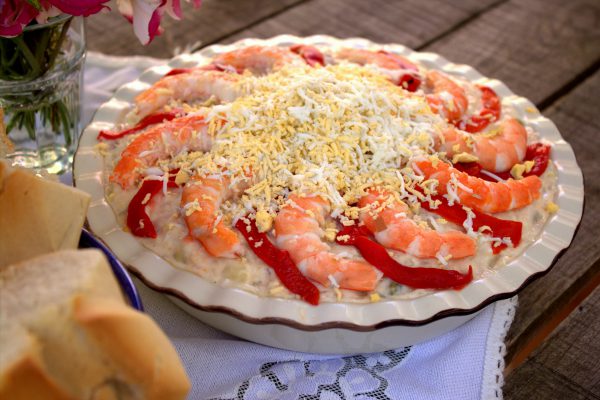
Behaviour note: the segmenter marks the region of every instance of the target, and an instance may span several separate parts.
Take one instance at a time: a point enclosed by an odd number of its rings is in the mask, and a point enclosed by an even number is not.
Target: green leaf
[[[39,0],[26,0],[26,2],[36,9],[36,10],[41,11],[42,11],[42,7]]]
[[[61,99],[57,103],[57,110],[63,125],[63,134],[65,138],[66,146],[70,147],[72,141],[71,134],[71,121],[68,109]]]
[[[19,113],[14,113],[16,114],[13,114],[8,123],[6,127],[6,133],[9,135],[13,128],[19,124],[19,120],[21,117]]]
[[[34,141],[36,140],[35,119],[35,112],[30,111],[26,111],[24,115],[25,116],[24,120],[25,124],[25,127],[28,133],[29,138]]]

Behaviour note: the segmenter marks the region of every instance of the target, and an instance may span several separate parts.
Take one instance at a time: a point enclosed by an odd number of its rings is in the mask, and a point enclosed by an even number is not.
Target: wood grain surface
[[[268,37],[285,33],[297,35],[328,34],[340,37],[364,37],[373,41],[401,43],[415,49],[436,52],[455,62],[471,65],[487,76],[503,80],[514,92],[535,102],[545,115],[556,123],[564,138],[572,145],[585,177],[586,200],[584,217],[573,244],[546,276],[528,286],[519,296],[519,308],[507,339],[508,352],[507,361],[512,371],[507,376],[506,399],[600,398],[600,386],[600,347],[595,344],[600,330],[600,290],[593,290],[600,278],[600,139],[600,113],[598,98],[600,86],[600,1],[596,0],[465,0],[461,1],[309,0],[205,0],[200,10],[186,9],[184,22],[167,22],[165,33],[147,48],[137,44],[129,26],[111,15],[94,16],[88,20],[88,40],[90,49],[112,54],[142,54],[169,58],[177,48],[192,48],[217,42],[227,43],[246,37]]]
[[[600,399],[600,377],[598,373],[600,369],[600,343],[598,339],[600,332],[600,288],[597,289],[573,312],[528,360],[507,377],[504,388],[505,398],[514,400],[547,399]]]
[[[241,0],[204,0],[200,9],[195,9],[186,2],[182,2],[182,6],[184,18],[180,22],[165,16],[161,25],[165,31],[148,46],[141,45],[133,33],[132,27],[115,11],[108,13],[94,15],[86,20],[88,49],[115,55],[143,55],[164,58],[169,58],[185,49],[192,49],[219,41],[228,37],[233,33],[272,16],[305,0],[253,0],[249,1]]]
[[[468,1],[456,2],[460,7],[443,0],[425,1],[416,0],[400,1],[373,0],[369,1],[359,0],[312,0],[289,9],[274,17],[253,26],[230,37],[225,41],[230,42],[246,37],[255,37],[264,38],[286,33],[302,36],[317,34],[327,34],[341,38],[352,37],[362,37],[381,43],[391,42],[404,44],[409,47],[416,48],[456,27],[498,3],[498,0]]]
[[[600,162],[598,158],[600,127],[600,113],[598,109],[597,97],[600,92],[600,71],[593,75],[546,110],[544,114],[555,123],[563,136],[574,149],[578,163],[584,174],[586,199],[583,219],[572,245],[545,277],[529,285],[519,296],[519,308],[507,339],[508,352],[508,362],[519,351],[545,322],[581,288],[600,274],[600,240],[598,240],[600,211]]]
[[[566,2],[559,0],[521,0],[504,3],[475,19],[467,25],[427,47],[428,50],[440,53],[452,61],[471,65],[487,76],[500,79],[517,94],[526,97],[542,108],[549,105],[565,88],[569,89],[571,81],[581,76],[586,76],[599,67],[600,53],[600,2],[596,0],[577,0]]]

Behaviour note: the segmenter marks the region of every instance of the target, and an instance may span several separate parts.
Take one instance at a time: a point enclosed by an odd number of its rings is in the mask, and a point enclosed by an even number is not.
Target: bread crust
[[[82,226],[85,220],[88,206],[91,198],[89,194],[63,184],[43,179],[34,175],[29,171],[18,168],[11,168],[0,161],[0,231],[0,266],[12,264],[38,255],[69,248],[73,249],[77,248]]]
[[[0,399],[113,400],[135,400],[184,399],[191,386],[177,353],[167,337],[150,317],[126,305],[115,278],[105,257],[98,249],[67,250],[40,256],[28,261],[0,268],[0,344],[0,395]]]
[[[169,341],[154,321],[146,315],[109,299],[79,297],[75,299],[74,318],[95,341],[105,354],[109,355],[112,361],[127,375],[128,381],[139,383],[143,393],[143,398],[149,400],[172,399],[184,399],[190,388],[190,383],[182,366],[177,353]]]
[[[76,399],[63,390],[46,372],[41,357],[41,346],[39,341],[32,335],[23,330],[16,328],[15,333],[23,335],[25,344],[17,358],[7,362],[8,365],[3,365],[4,372],[0,377],[0,399],[23,400],[29,400],[33,399],[44,400],[74,400]]]

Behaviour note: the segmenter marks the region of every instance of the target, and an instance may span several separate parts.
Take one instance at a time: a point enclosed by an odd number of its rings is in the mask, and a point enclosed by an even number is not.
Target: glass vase
[[[7,158],[17,165],[38,170],[45,169],[48,173],[61,174],[70,170],[80,131],[80,103],[85,53],[85,39],[83,18],[62,15],[51,19],[46,23],[27,26],[21,34],[14,38],[0,38],[0,107],[4,115],[2,127],[10,141]]]

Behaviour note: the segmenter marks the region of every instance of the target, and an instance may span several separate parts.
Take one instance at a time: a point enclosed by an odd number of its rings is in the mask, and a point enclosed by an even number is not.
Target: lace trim
[[[213,398],[213,400],[242,400],[268,398],[309,400],[332,399],[338,399],[342,400],[360,398],[382,400],[394,400],[385,392],[389,385],[388,380],[384,373],[398,366],[407,357],[411,350],[411,346],[367,355],[348,356],[339,359],[317,360],[305,361],[293,359],[287,361],[273,362],[266,363],[260,366],[260,375],[246,380],[233,390],[233,397]]]
[[[503,396],[502,387],[504,383],[504,378],[503,373],[505,366],[504,357],[506,353],[506,346],[504,342],[505,338],[514,318],[518,300],[516,295],[513,298],[496,303],[486,344],[486,352],[484,358],[484,366],[482,387],[481,394],[481,399],[491,399],[502,400]]]

